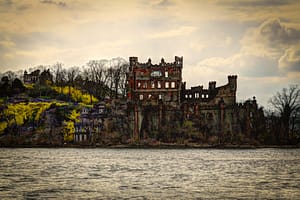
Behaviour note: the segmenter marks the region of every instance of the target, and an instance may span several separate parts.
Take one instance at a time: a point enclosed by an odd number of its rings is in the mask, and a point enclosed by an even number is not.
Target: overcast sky
[[[129,56],[138,56],[140,62],[146,62],[150,56],[152,63],[158,63],[163,56],[167,62],[173,62],[176,55],[184,57],[183,79],[187,82],[187,87],[201,85],[207,88],[209,80],[216,80],[218,86],[227,83],[227,75],[234,74],[238,75],[238,86],[237,99],[241,101],[256,96],[259,104],[267,107],[267,101],[275,92],[292,84],[300,84],[300,1],[284,0],[264,0],[244,1],[231,0],[223,1],[153,0],[114,1],[102,0],[26,0],[22,1],[14,0],[0,0],[0,72],[23,69],[40,65],[51,65],[57,62],[62,62],[67,67],[84,65],[91,59],[109,59],[115,57],[124,57],[127,61]]]

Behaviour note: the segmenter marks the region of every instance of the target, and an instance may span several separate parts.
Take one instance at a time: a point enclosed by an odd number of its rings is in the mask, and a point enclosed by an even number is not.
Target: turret
[[[237,75],[229,75],[228,78],[228,83],[230,87],[230,89],[236,91],[237,87]]]
[[[216,81],[210,81],[209,84],[209,90],[214,90],[216,87]]]
[[[182,69],[183,63],[183,57],[181,57],[175,56],[175,64],[177,67],[181,67]]]
[[[129,57],[130,65],[130,69],[132,69],[135,65],[136,67],[136,65],[138,61],[138,57]]]

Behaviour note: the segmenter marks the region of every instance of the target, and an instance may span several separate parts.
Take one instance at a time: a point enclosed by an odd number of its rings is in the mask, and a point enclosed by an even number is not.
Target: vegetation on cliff
[[[74,123],[79,121],[78,118],[80,115],[80,113],[75,109],[73,109],[67,116],[63,123],[63,131],[64,141],[68,142],[72,142],[74,140],[74,136],[75,130]]]
[[[4,131],[5,128],[15,125],[20,126],[24,125],[24,123],[38,124],[41,117],[42,113],[50,107],[51,103],[47,102],[31,102],[27,103],[8,103],[5,107],[1,115],[1,119],[3,120],[1,123],[0,133]]]
[[[55,86],[50,87],[57,92],[64,95],[69,95],[70,93],[70,98],[75,102],[79,102],[87,105],[89,104],[91,105],[98,102],[98,99],[92,95],[85,93],[84,93],[79,89],[73,87],[63,86],[61,87]]]

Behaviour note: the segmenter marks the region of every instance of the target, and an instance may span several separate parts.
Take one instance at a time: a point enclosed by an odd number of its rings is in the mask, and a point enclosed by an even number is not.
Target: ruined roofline
[[[129,57],[130,65],[130,66],[141,67],[175,67],[182,67],[183,65],[183,57],[175,56],[174,62],[169,63],[165,62],[164,58],[161,58],[161,60],[159,64],[152,64],[150,57],[146,63],[144,63],[138,62],[138,57]]]
[[[216,87],[216,81],[209,81],[209,83],[208,88],[204,88],[204,86],[203,85],[193,86],[192,86],[188,89],[185,90],[200,90],[205,91],[210,90],[219,89],[229,86],[231,84],[236,84],[237,79],[237,75],[228,75],[228,82],[224,85],[223,85]]]

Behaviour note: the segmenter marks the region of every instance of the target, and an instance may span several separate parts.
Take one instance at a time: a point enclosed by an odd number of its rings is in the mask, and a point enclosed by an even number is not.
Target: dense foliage
[[[84,93],[80,90],[73,87],[69,87],[65,86],[63,87],[53,86],[52,89],[59,93],[66,95],[70,94],[72,101],[81,103],[86,104],[90,104],[97,103],[98,101],[98,99],[92,95],[85,93]]]
[[[25,123],[37,124],[41,118],[41,116],[45,110],[47,110],[51,105],[51,103],[47,102],[31,102],[29,103],[11,103],[7,104],[1,115],[0,130],[0,134],[1,132],[2,134],[5,129],[6,128],[14,125],[21,126]]]
[[[79,118],[80,114],[76,109],[74,109],[67,115],[67,119],[63,121],[65,122],[62,124],[64,124],[63,131],[64,141],[68,142],[72,142],[74,138],[74,134],[75,130],[74,123],[79,121],[78,116]]]

